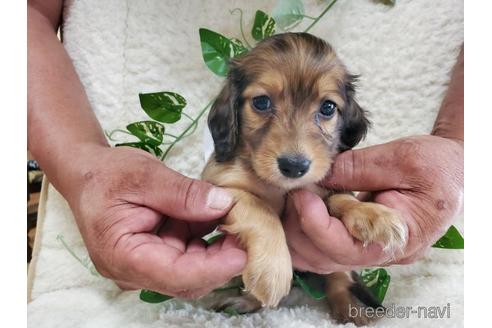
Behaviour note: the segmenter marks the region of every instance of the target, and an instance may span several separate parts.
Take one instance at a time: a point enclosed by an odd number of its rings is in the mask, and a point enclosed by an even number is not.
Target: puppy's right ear
[[[238,104],[238,94],[230,78],[228,78],[226,84],[213,104],[208,117],[208,125],[214,141],[215,155],[216,162],[222,162],[227,161],[233,158],[237,147],[239,131]]]

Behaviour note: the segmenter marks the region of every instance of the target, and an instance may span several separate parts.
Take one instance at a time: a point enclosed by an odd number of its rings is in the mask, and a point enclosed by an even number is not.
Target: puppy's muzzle
[[[310,167],[311,161],[301,155],[290,155],[278,157],[277,161],[279,169],[284,176],[290,178],[298,178],[304,176],[308,171]]]

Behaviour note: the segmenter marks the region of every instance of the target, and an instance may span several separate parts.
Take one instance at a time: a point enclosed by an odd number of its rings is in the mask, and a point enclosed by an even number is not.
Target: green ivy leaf
[[[138,138],[143,142],[155,146],[159,146],[163,140],[163,136],[165,129],[164,125],[154,121],[142,121],[136,122],[130,124],[125,128],[130,132]]]
[[[456,227],[452,225],[447,231],[444,236],[441,237],[432,247],[438,248],[451,249],[464,249],[464,239],[456,228]]]
[[[151,144],[147,144],[143,142],[129,142],[127,143],[120,143],[115,145],[115,147],[127,146],[130,147],[141,149],[147,152],[152,154],[157,157],[161,157],[163,153],[161,149],[158,147]]]
[[[233,41],[216,32],[204,28],[200,28],[199,31],[203,58],[207,66],[211,71],[220,76],[226,76],[228,71],[228,64],[230,59],[239,56],[248,51],[237,39]]]
[[[182,110],[186,105],[186,100],[179,94],[171,92],[159,92],[153,93],[139,94],[140,103],[142,108],[148,116],[157,121],[165,123],[174,123],[180,119]]]
[[[275,20],[267,14],[261,10],[257,10],[256,13],[251,33],[253,37],[256,41],[260,41],[268,37],[272,36],[275,32]]]
[[[385,297],[391,279],[390,276],[385,269],[381,268],[375,269],[363,269],[360,274],[361,279],[366,286],[367,286],[374,296],[378,299],[381,304]]]
[[[304,8],[303,4],[301,0],[279,0],[275,6],[272,12],[273,19],[275,20],[277,26],[281,29],[285,31],[293,28],[303,20],[304,14]]]
[[[315,273],[294,271],[293,275],[294,277],[294,282],[298,285],[311,297],[316,300],[320,300],[326,298],[325,287],[325,278],[321,275]]]
[[[231,38],[229,39],[233,45],[234,48],[239,49],[244,48],[246,52],[247,50],[243,43],[240,39],[235,38]]]
[[[230,307],[226,307],[222,312],[229,316],[229,317],[241,315],[240,314],[233,306],[228,306]]]
[[[218,230],[215,230],[201,238],[207,243],[207,245],[210,245],[214,243],[218,240],[223,236],[224,236],[224,233]]]
[[[173,297],[149,290],[144,289],[140,291],[139,299],[143,301],[149,303],[159,303],[172,299]]]

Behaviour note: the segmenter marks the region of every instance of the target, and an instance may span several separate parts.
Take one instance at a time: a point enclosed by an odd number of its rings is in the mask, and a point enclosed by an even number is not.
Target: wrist
[[[435,127],[432,132],[431,134],[432,136],[441,138],[447,140],[451,141],[456,144],[457,144],[462,147],[464,147],[464,140],[462,136],[462,135],[449,132],[450,133],[446,133],[445,130],[440,130]]]
[[[461,123],[460,125],[454,117],[441,117],[444,115],[439,115],[435,123],[431,132],[431,135],[437,136],[448,139],[454,140],[463,143],[464,139],[463,127]],[[449,105],[451,107],[455,105]],[[454,111],[448,110],[452,112]]]

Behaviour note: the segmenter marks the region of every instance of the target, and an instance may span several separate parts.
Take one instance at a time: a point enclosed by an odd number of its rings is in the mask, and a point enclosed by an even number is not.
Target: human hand
[[[353,150],[342,153],[336,159],[329,175],[321,184],[330,189],[368,191],[372,193],[360,193],[359,198],[376,202],[398,210],[407,224],[409,235],[407,246],[401,254],[385,254],[379,245],[374,244],[364,247],[361,242],[353,238],[340,220],[330,216],[323,201],[316,195],[306,190],[295,191],[290,194],[287,206],[284,227],[291,252],[293,264],[297,269],[320,273],[349,270],[360,267],[410,263],[422,257],[430,246],[443,235],[462,207],[463,193],[463,142],[436,136],[418,136],[405,138],[384,144],[357,150]]]
[[[193,298],[204,295],[223,284],[241,272],[246,262],[246,255],[230,235],[208,247],[200,237],[213,230],[217,223],[216,219],[222,217],[232,205],[232,198],[221,189],[203,181],[190,179],[166,167],[153,156],[140,150],[126,147],[111,148],[99,146],[81,150],[83,157],[90,160],[84,164],[69,190],[63,192],[71,207],[91,258],[98,271],[104,276],[113,279],[122,289],[134,289],[143,288],[182,298]]]

